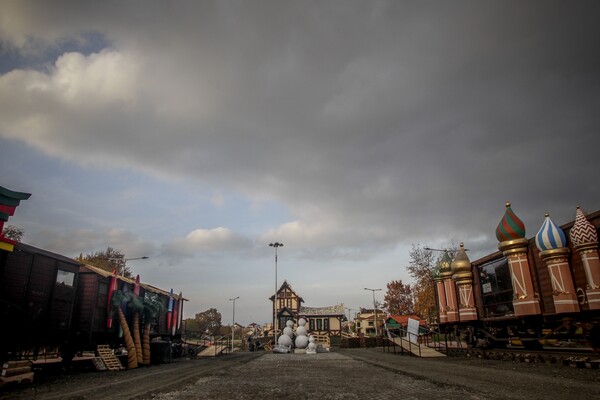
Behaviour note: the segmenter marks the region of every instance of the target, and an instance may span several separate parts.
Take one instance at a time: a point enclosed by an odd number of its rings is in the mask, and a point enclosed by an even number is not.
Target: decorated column
[[[440,278],[443,282],[443,291],[445,295],[446,311],[447,322],[458,322],[459,318],[458,309],[458,302],[457,298],[456,287],[452,278],[452,273],[450,257],[446,251],[440,263]]]
[[[513,290],[513,304],[515,317],[540,314],[541,312],[538,296],[534,291],[533,283],[530,270],[530,266],[527,257],[527,250],[528,242],[525,236],[525,227],[523,223],[514,213],[511,208],[511,204],[507,202],[505,213],[496,230],[496,236],[500,243],[498,247],[507,258],[511,275],[511,279]]]
[[[569,250],[564,232],[551,220],[548,214],[545,214],[545,219],[535,238],[536,247],[540,250],[540,256],[546,264],[550,275],[552,287],[553,300],[556,313],[562,313],[579,312],[579,307],[568,259]]]
[[[439,274],[439,270],[438,273],[434,276],[434,280],[436,284],[436,287],[438,300],[439,322],[443,324],[448,322],[446,296],[444,288],[444,284],[443,280]]]
[[[462,244],[461,242],[459,251],[451,265],[452,273],[453,273],[452,278],[458,288],[459,302],[459,317],[460,321],[468,321],[477,319],[477,313],[475,307],[473,292],[473,277],[471,267],[471,263],[465,251],[463,242]]]
[[[573,244],[574,248],[580,255],[586,275],[587,285],[585,292],[585,298],[590,309],[600,309],[600,263],[598,251],[598,237],[596,228],[589,222],[584,214],[578,205],[576,212],[576,217],[574,225],[570,232],[570,238]]]

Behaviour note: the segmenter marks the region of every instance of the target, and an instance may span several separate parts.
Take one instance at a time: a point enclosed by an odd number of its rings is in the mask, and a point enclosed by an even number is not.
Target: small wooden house
[[[419,329],[427,327],[426,321],[415,315],[389,315],[385,321],[386,326],[389,331],[398,335],[400,335],[407,331],[408,323],[408,319],[413,319],[419,321]]]
[[[322,336],[322,335],[330,337],[333,336],[341,337],[342,327],[342,321],[344,317],[344,304],[337,304],[337,305],[326,307],[301,307],[299,314],[299,318],[305,318],[308,322],[308,332],[312,334]]]

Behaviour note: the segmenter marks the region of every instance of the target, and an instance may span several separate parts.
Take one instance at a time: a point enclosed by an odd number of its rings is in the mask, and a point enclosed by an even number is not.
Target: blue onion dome
[[[451,263],[452,275],[453,280],[458,284],[463,283],[468,283],[472,282],[472,275],[471,264],[470,260],[467,255],[464,248],[464,243],[461,243],[459,251],[453,262]]]
[[[506,208],[505,213],[498,226],[496,230],[496,236],[499,242],[509,241],[512,240],[525,238],[525,228],[524,224],[516,215],[512,210],[510,202],[506,202]]]
[[[598,243],[598,235],[596,229],[587,219],[585,215],[582,211],[578,205],[576,211],[576,215],[575,222],[573,226],[570,231],[570,238],[574,246],[580,246],[591,243]]]
[[[451,265],[452,261],[447,251],[444,251],[444,253],[441,259],[438,264],[439,273],[439,277],[443,279],[446,278],[450,278],[452,275],[452,270]]]
[[[565,248],[567,245],[567,241],[564,233],[550,218],[548,214],[545,214],[545,219],[540,229],[535,237],[535,241],[537,248],[541,251],[554,250],[552,249]]]

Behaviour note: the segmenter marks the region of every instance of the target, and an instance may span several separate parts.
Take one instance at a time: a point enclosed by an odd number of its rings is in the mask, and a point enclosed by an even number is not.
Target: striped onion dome
[[[598,243],[598,237],[596,228],[589,222],[579,206],[577,206],[576,211],[576,215],[575,222],[570,232],[570,238],[574,246],[576,246],[588,243]]]
[[[540,229],[535,237],[535,241],[537,248],[541,251],[563,248],[567,246],[567,242],[566,237],[564,233],[550,218],[548,214],[545,214],[545,219]]]
[[[506,204],[506,209],[505,213],[496,230],[496,236],[499,242],[502,242],[511,240],[520,239],[524,238],[526,233],[524,224],[514,213],[511,208],[511,205],[508,201]]]
[[[444,253],[441,259],[438,264],[440,278],[448,278],[452,276],[452,272],[451,265],[452,261],[450,256],[447,251],[444,251]]]

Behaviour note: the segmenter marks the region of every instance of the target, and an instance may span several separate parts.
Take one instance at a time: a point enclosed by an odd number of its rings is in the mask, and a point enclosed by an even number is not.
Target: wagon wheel
[[[266,344],[263,347],[265,351],[272,351],[272,346],[270,342]]]

